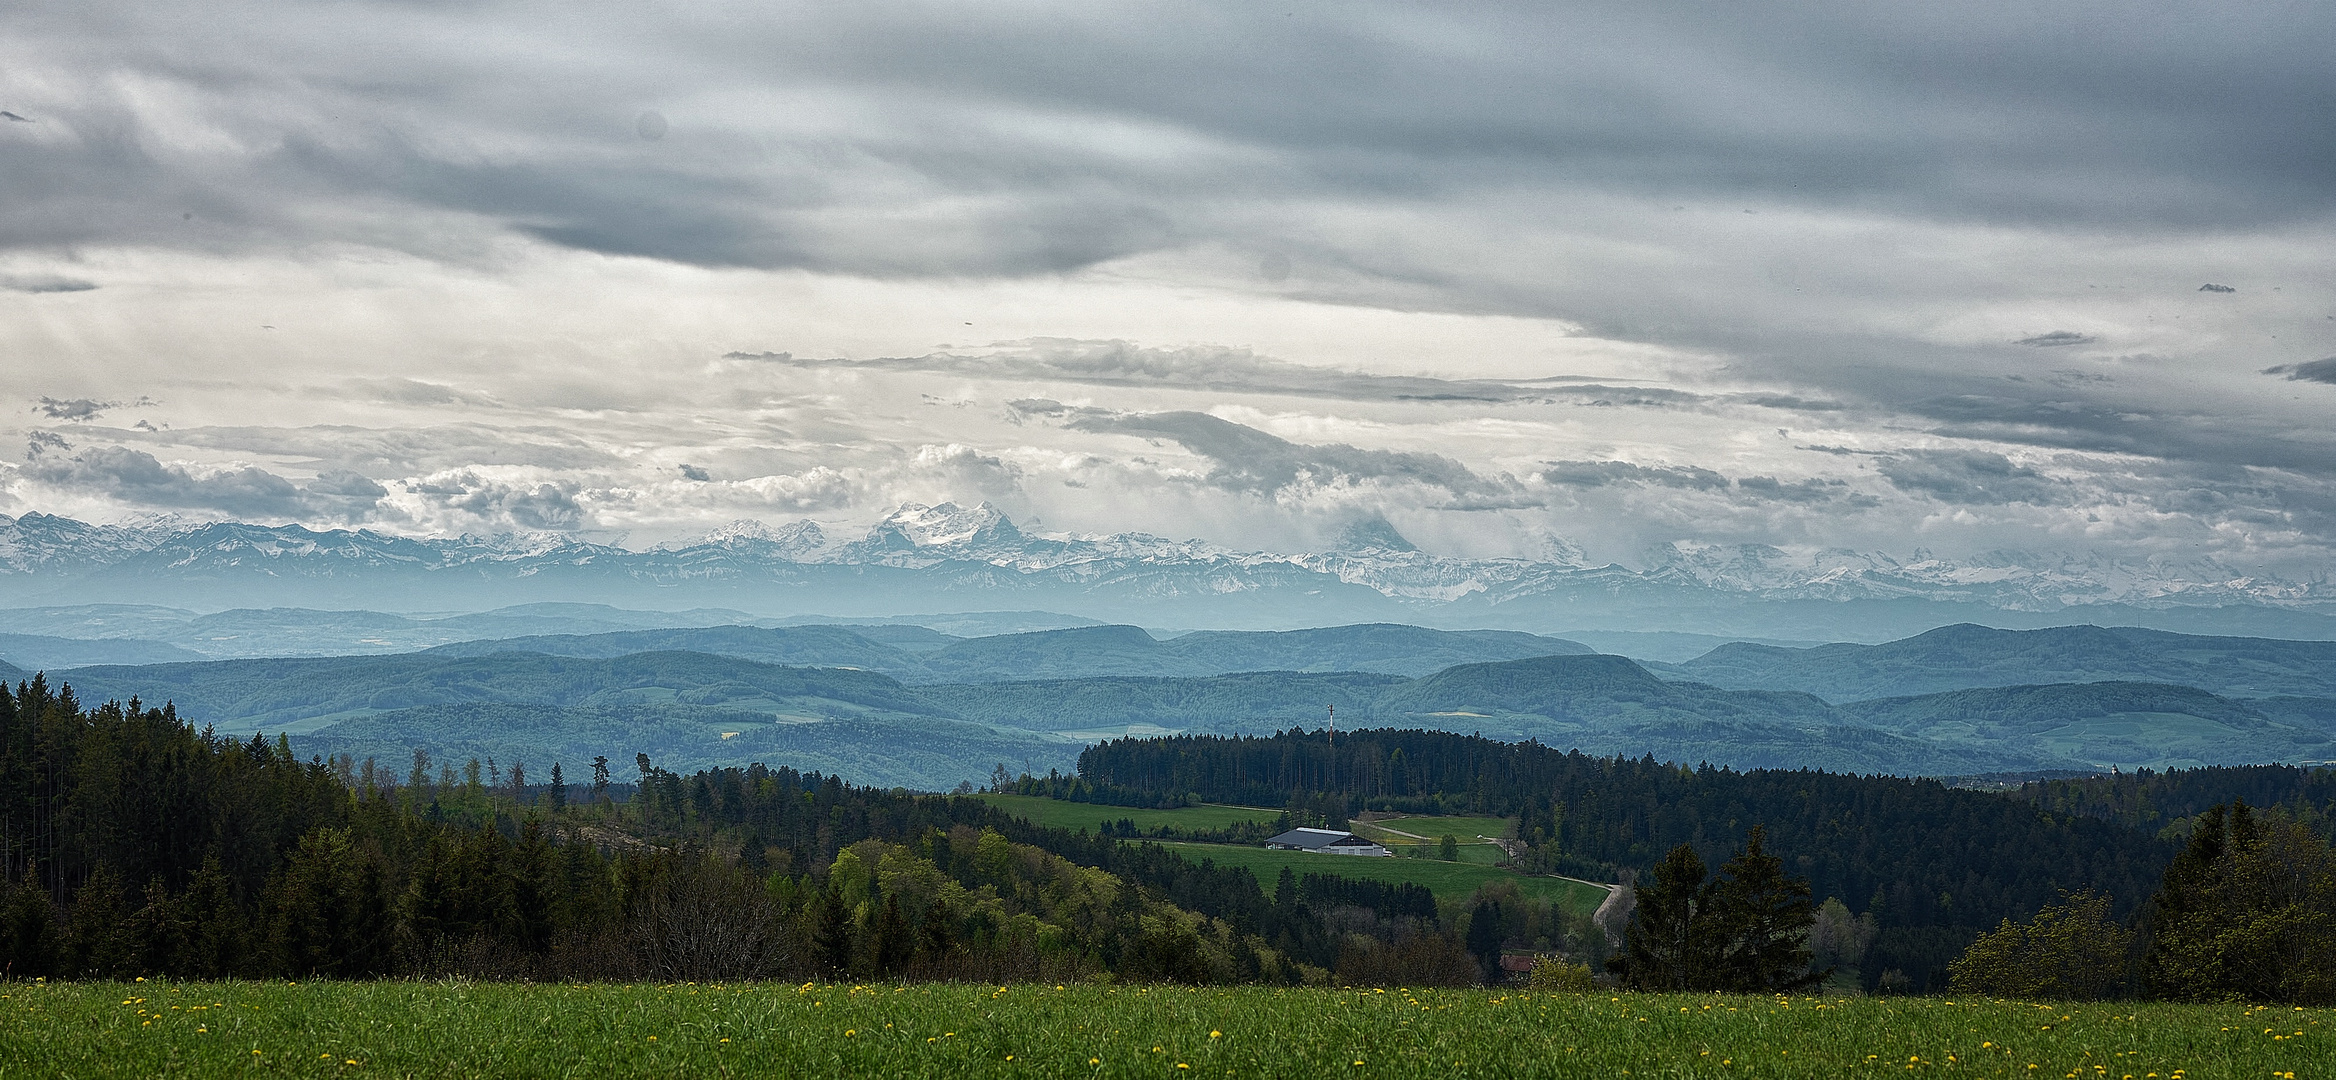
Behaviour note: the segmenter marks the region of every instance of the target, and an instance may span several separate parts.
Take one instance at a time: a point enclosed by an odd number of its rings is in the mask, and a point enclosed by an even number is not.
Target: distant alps
[[[550,532],[417,539],[368,531],[160,519],[107,526],[36,513],[0,521],[0,605],[139,603],[206,609],[277,607],[463,612],[540,601],[598,602],[664,610],[711,606],[775,616],[806,614],[859,617],[918,612],[1037,610],[1158,627],[1276,628],[1378,620],[1551,632],[1573,629],[1664,630],[1835,640],[1882,640],[1961,620],[2015,628],[2083,622],[2285,637],[2336,637],[2336,601],[2325,581],[2297,582],[2240,573],[2211,560],[2128,562],[2069,555],[2002,552],[1961,560],[1832,549],[1793,551],[1758,545],[1670,545],[1648,553],[1644,569],[1589,564],[1560,542],[1545,559],[1461,559],[1420,552],[1384,521],[1364,521],[1327,551],[1289,553],[1248,551],[1142,534],[1087,535],[1027,533],[993,505],[903,505],[859,535],[838,536],[814,522],[734,522],[694,540],[635,550]]]

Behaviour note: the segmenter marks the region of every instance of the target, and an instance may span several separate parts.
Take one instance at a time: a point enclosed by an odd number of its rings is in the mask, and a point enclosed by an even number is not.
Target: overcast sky
[[[313,3],[103,4],[12,3],[0,55],[0,348],[8,372],[0,508],[109,520],[150,512],[418,533],[550,528],[644,545],[743,518],[866,523],[902,501],[987,500],[1048,530],[1145,532],[1292,551],[1379,515],[1430,551],[1637,561],[1651,543],[1693,541],[1968,555],[2000,548],[2220,561],[2251,572],[2321,573],[2336,520],[2336,114],[2336,4],[1871,5],[891,4]]]

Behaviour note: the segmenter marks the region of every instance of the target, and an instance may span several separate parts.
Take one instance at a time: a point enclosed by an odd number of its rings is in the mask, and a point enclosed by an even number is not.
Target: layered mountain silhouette
[[[714,607],[765,617],[810,613],[861,618],[915,611],[1042,609],[1105,622],[1268,629],[1356,622],[1399,622],[1557,632],[1570,628],[1691,631],[1756,637],[1886,639],[1960,620],[2029,627],[2081,622],[2151,625],[2178,631],[2336,637],[2336,602],[2323,585],[2248,575],[2210,561],[2129,563],[2054,554],[1995,553],[1963,561],[1843,551],[1790,552],[1760,545],[1674,545],[1649,553],[1642,568],[1588,564],[1560,543],[1543,559],[1461,559],[1419,551],[1383,520],[1358,522],[1332,550],[1289,553],[1245,551],[1139,534],[1046,536],[1027,532],[993,506],[902,506],[857,537],[834,537],[815,522],[734,524],[691,542],[636,551],[557,533],[417,539],[372,532],[229,523],[91,524],[37,513],[0,521],[0,604],[124,603],[192,608],[298,607],[319,609],[466,610],[558,600],[653,608]]]

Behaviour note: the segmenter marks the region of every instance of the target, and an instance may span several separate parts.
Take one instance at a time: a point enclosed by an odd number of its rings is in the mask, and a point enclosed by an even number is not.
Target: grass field
[[[1800,1077],[1934,1073],[1990,1077],[2200,1080],[2336,1076],[2336,1011],[2185,1005],[2046,1006],[1973,1000],[1530,994],[1498,991],[1207,989],[1090,986],[536,985],[386,982],[306,985],[240,983],[0,985],[0,1077],[598,1077],[881,1076],[954,1077],[1584,1077]]]
[[[1352,822],[1349,827],[1352,831],[1396,850],[1400,857],[1410,857],[1415,851],[1433,858],[1441,836],[1452,835],[1458,846],[1457,861],[1490,866],[1506,860],[1506,852],[1491,841],[1477,838],[1505,836],[1512,823],[1503,818],[1414,816],[1371,822]]]
[[[1209,804],[1170,810],[1142,809],[1065,801],[1036,796],[1004,794],[981,794],[979,798],[1004,811],[1043,827],[1098,831],[1101,825],[1130,819],[1139,830],[1166,826],[1194,830],[1218,829],[1249,821],[1272,824],[1282,811]]]
[[[1527,895],[1562,904],[1566,910],[1588,913],[1605,900],[1606,891],[1590,884],[1559,878],[1528,876],[1486,865],[1407,858],[1377,858],[1282,851],[1227,845],[1168,843],[1169,847],[1195,862],[1207,857],[1219,865],[1247,867],[1269,891],[1285,865],[1297,873],[1330,873],[1351,879],[1387,882],[1416,882],[1429,888],[1440,901],[1462,900],[1486,882],[1513,879]]]
[[[1510,819],[1487,817],[1460,817],[1413,816],[1380,820],[1372,825],[1425,837],[1431,841],[1449,833],[1462,843],[1477,842],[1477,836],[1497,838],[1507,836],[1514,823]]]

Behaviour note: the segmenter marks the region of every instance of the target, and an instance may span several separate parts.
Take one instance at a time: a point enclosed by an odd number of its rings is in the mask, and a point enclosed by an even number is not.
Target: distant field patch
[[[1301,876],[1307,873],[1333,874],[1352,879],[1392,883],[1415,882],[1427,887],[1440,902],[1462,900],[1490,881],[1513,880],[1525,894],[1560,905],[1569,912],[1593,912],[1606,896],[1606,890],[1590,884],[1563,878],[1531,876],[1487,865],[1401,857],[1383,858],[1270,850],[1260,847],[1207,844],[1173,843],[1167,845],[1194,862],[1209,858],[1220,866],[1247,867],[1269,891],[1284,866]]]
[[[1037,796],[1002,794],[984,794],[975,796],[1011,814],[1043,827],[1099,831],[1103,825],[1129,819],[1140,831],[1164,827],[1192,830],[1216,830],[1247,822],[1271,825],[1282,812],[1277,809],[1250,808],[1212,804],[1167,810],[1144,809],[1065,801]]]
[[[1804,1077],[1922,1073],[2032,1078],[2317,1077],[2336,1075],[2336,1011],[2213,1005],[2044,1006],[1979,1000],[1531,994],[1496,990],[1366,990],[995,985],[533,985],[405,982],[148,984],[0,984],[0,1075],[80,1077],[922,1076],[927,1077],[1606,1077]]]

